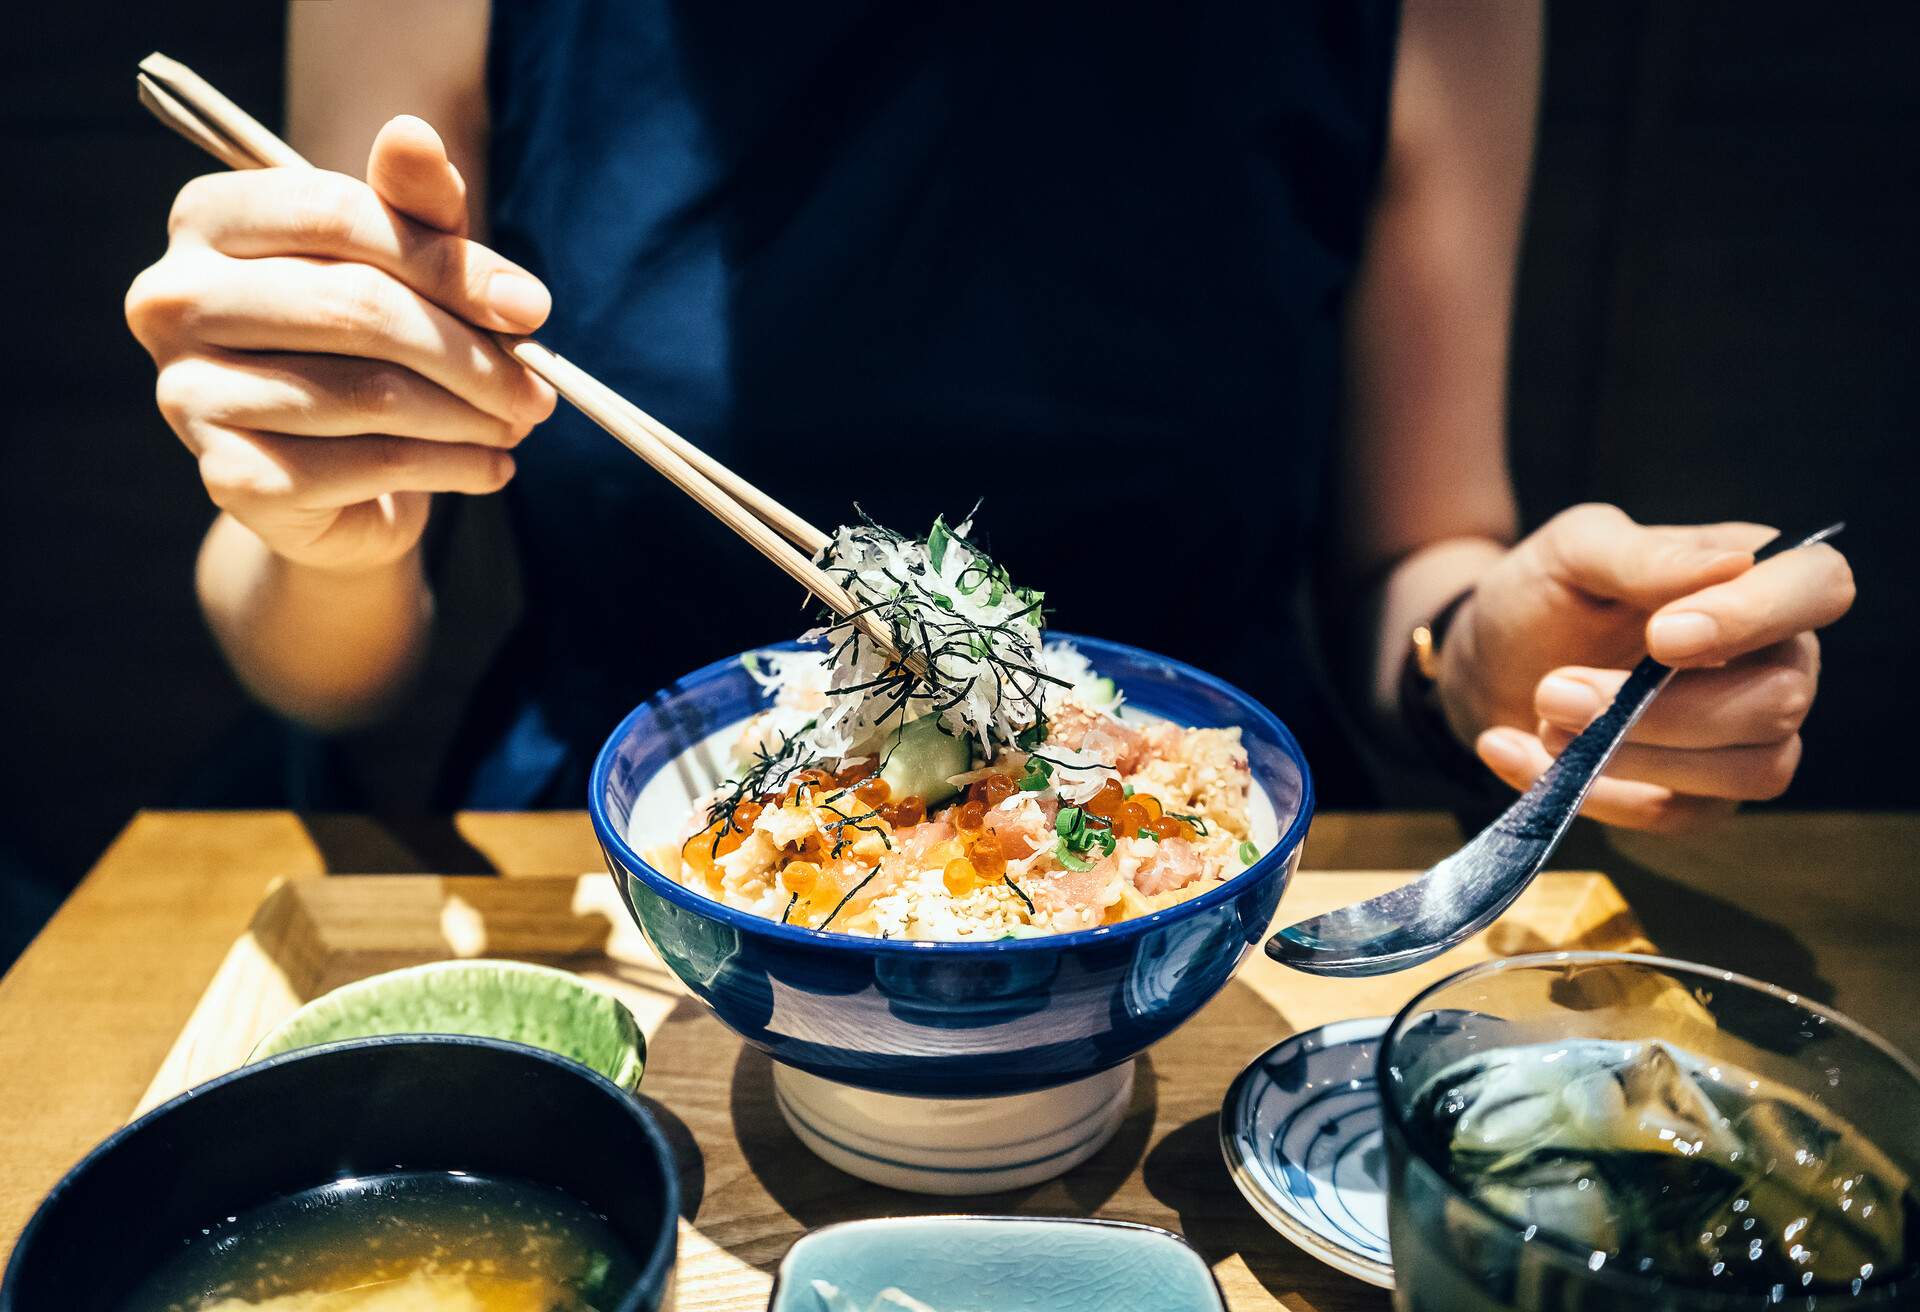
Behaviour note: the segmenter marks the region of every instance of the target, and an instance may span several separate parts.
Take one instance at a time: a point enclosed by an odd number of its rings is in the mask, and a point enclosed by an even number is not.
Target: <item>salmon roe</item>
[[[1142,827],[1144,831],[1153,833],[1162,840],[1191,837],[1191,831],[1184,822],[1169,816],[1164,815],[1148,822]]]
[[[918,824],[926,818],[926,805],[924,799],[910,794],[898,802],[878,807],[879,814],[889,825],[897,828]]]
[[[1006,859],[1001,853],[997,833],[992,830],[988,830],[969,847],[969,858],[978,872],[985,878],[997,879],[1005,872]]]
[[[955,896],[961,896],[973,890],[979,883],[976,869],[970,860],[964,857],[956,857],[947,863],[943,871],[943,882],[949,893]]]
[[[802,897],[809,897],[817,888],[822,872],[819,866],[807,861],[794,861],[787,864],[780,872],[780,878],[790,892],[798,894]]]
[[[1087,813],[1105,820],[1111,821],[1119,814],[1125,800],[1124,788],[1116,780],[1108,779],[1093,797],[1083,804],[1083,810]]]

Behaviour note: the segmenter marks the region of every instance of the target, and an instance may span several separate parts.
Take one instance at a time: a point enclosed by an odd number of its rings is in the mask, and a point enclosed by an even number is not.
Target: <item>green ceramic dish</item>
[[[267,1034],[248,1057],[251,1063],[292,1050],[340,1040],[396,1034],[433,1033],[491,1037],[540,1047],[583,1064],[629,1092],[638,1086],[644,1066],[645,1039],[633,1016],[621,1002],[563,971],[516,961],[475,959],[427,963],[350,983],[308,1003]]]

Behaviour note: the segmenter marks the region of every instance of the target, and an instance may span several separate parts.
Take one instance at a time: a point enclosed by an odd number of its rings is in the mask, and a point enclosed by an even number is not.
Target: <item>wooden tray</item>
[[[814,1158],[787,1130],[772,1102],[770,1067],[688,995],[634,929],[608,876],[516,877],[359,876],[289,880],[274,887],[223,963],[138,1106],[142,1111],[190,1086],[243,1064],[258,1038],[297,1006],[341,984],[389,969],[446,957],[515,957],[569,968],[623,998],[649,1035],[649,1058],[642,1089],[681,1158],[685,1197],[678,1284],[680,1312],[761,1312],[775,1268],[794,1238],[816,1225],[869,1216],[967,1211],[1114,1217],[1180,1230],[1211,1263],[1233,1309],[1380,1309],[1386,1296],[1317,1263],[1267,1227],[1236,1193],[1220,1157],[1215,1120],[1227,1084],[1250,1059],[1291,1032],[1341,1018],[1390,1013],[1422,986],[1462,966],[1494,956],[1554,948],[1651,949],[1629,907],[1604,875],[1580,872],[1544,874],[1493,929],[1421,968],[1373,980],[1327,980],[1287,971],[1255,951],[1226,989],[1189,1024],[1143,1056],[1132,1111],[1111,1145],[1056,1182],[974,1202],[901,1194],[854,1180]],[[1300,874],[1283,899],[1285,923],[1388,889],[1407,872]]]

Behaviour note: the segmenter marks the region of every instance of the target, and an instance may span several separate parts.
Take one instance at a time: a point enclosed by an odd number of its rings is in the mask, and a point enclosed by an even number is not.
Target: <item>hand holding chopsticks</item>
[[[889,636],[854,597],[810,559],[828,544],[829,536],[572,363],[529,338],[501,334],[496,340],[513,358],[554,387],[559,394],[726,524],[827,606],[852,621],[885,650],[895,651]],[[307,161],[282,140],[186,67],[156,52],[141,62],[138,83],[141,102],[170,128],[232,168],[308,167]],[[907,663],[918,675],[926,673],[917,658]]]

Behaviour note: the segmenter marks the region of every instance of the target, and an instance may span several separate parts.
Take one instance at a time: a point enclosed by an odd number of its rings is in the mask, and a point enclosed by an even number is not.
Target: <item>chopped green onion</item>
[[[1040,791],[1048,786],[1053,768],[1045,761],[1036,757],[1030,757],[1027,763],[1027,771],[1018,782],[1018,788],[1023,791]]]
[[[1082,859],[1070,850],[1064,837],[1057,843],[1056,856],[1060,864],[1065,868],[1072,871],[1081,872],[1093,869],[1093,863]]]
[[[1061,808],[1056,817],[1055,827],[1058,834],[1065,836],[1070,836],[1080,831],[1084,825],[1084,812],[1078,807],[1069,806]]]
[[[1037,748],[1045,738],[1047,727],[1044,719],[1039,719],[1033,725],[1016,735],[1015,744],[1020,750],[1030,752]]]
[[[1142,828],[1137,832],[1136,837],[1144,839],[1148,839],[1156,843],[1161,841],[1160,835],[1156,832],[1146,828]]]
[[[1123,798],[1131,798],[1135,793],[1135,789],[1133,785],[1129,784],[1123,784]]]
[[[1250,865],[1259,857],[1259,850],[1250,839],[1239,844],[1238,853],[1243,865]]]
[[[950,540],[950,533],[945,524],[943,516],[937,516],[929,533],[927,545],[929,559],[937,572],[942,566],[945,552]]]

